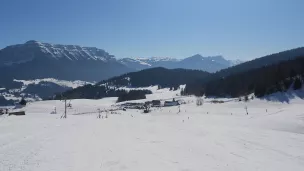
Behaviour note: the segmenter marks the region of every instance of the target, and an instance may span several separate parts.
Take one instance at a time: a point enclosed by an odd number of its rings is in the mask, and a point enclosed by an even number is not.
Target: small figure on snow
[[[247,114],[248,116],[248,109],[246,105],[245,108]]]

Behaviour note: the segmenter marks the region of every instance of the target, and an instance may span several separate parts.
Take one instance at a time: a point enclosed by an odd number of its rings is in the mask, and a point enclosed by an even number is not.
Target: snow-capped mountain
[[[127,58],[119,59],[118,61],[127,66],[136,70],[140,70],[150,68],[159,67],[163,67],[171,69],[176,67],[179,61],[178,59],[166,57],[158,57],[144,58],[140,57],[142,58]]]
[[[124,58],[119,60],[121,63],[129,67],[134,69],[139,70],[156,67],[164,67],[170,69],[177,68],[192,69],[205,70],[203,71],[214,72],[241,63],[241,61],[237,61],[227,60],[225,59],[221,56],[216,56],[204,57],[198,54],[195,55],[184,59],[178,59],[166,57],[162,57],[142,58]]]
[[[13,45],[0,50],[0,73],[6,73],[5,75],[1,75],[0,79],[4,80],[21,79],[55,78],[59,79],[70,80],[98,81],[122,74],[127,72],[134,71],[116,60],[114,56],[103,50],[93,47],[83,47],[75,45],[63,45],[46,43],[42,43],[37,41],[32,40],[23,44]]]
[[[232,65],[230,63],[227,59],[226,61],[222,56],[220,56],[204,57],[198,54],[195,55],[187,58],[186,58],[180,61],[180,66],[187,69],[197,69],[206,71],[210,72],[214,72],[228,67]]]
[[[0,57],[0,65],[7,65],[7,66],[29,62],[36,58],[45,58],[59,60],[68,60],[72,61],[85,60],[95,60],[107,62],[110,61],[115,61],[114,56],[101,49],[98,49],[94,47],[83,47],[76,45],[63,45],[46,43],[42,43],[37,41],[32,40],[22,44],[9,46],[1,50]]]
[[[136,70],[140,70],[148,68],[152,66],[152,65],[146,62],[144,62],[146,61],[141,59],[135,58],[125,58],[117,60],[122,63],[122,64],[131,68],[134,68]]]
[[[233,66],[238,65],[244,62],[245,61],[242,61],[237,59],[235,60],[229,60],[229,61],[232,67]]]

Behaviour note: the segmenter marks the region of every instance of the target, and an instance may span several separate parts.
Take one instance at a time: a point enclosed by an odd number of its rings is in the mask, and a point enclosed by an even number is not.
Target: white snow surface
[[[78,80],[73,81],[61,80],[56,79],[52,78],[46,78],[42,79],[28,80],[20,80],[14,79],[15,82],[22,82],[24,85],[23,89],[24,89],[30,84],[38,84],[43,81],[47,82],[51,82],[61,86],[69,87],[74,88],[78,88],[76,87],[82,86],[86,84],[94,84],[94,83]]]
[[[23,109],[27,112],[25,116],[10,116],[4,115],[0,116],[0,171],[39,171],[43,170],[52,171],[113,171],[117,170],[136,171],[199,171],[205,170],[212,171],[284,171],[288,170],[301,171],[304,167],[304,119],[303,100],[295,97],[287,103],[271,102],[264,100],[255,99],[246,103],[227,98],[222,100],[226,103],[218,104],[212,104],[207,98],[202,106],[196,106],[194,97],[178,96],[178,91],[168,91],[168,89],[156,90],[144,100],[136,100],[140,102],[155,99],[183,99],[187,104],[180,105],[180,111],[178,106],[154,109],[149,114],[144,114],[139,110],[115,111],[120,114],[108,114],[108,118],[97,119],[97,109],[113,109],[117,98],[106,98],[98,100],[73,100],[67,102],[72,104],[72,109],[68,109],[67,119],[59,119],[63,112],[64,103],[60,101],[42,101],[30,103]],[[58,114],[49,114],[54,110],[55,106]],[[246,106],[248,110],[248,116],[245,110]],[[102,116],[107,116],[103,111]]]

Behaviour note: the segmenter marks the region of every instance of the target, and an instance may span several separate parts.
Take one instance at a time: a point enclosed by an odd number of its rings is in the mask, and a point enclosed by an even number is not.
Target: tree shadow
[[[259,99],[270,101],[274,101],[284,103],[290,103],[290,100],[297,98],[304,99],[304,91],[302,90],[298,90],[294,91],[280,92],[279,92],[271,94],[272,95],[268,95],[261,98]]]

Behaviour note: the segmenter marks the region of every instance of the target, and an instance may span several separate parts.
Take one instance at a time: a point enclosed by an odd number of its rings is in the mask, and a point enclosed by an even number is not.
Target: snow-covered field
[[[27,80],[20,80],[14,79],[15,82],[19,82],[23,83],[23,87],[20,89],[24,90],[28,85],[33,84],[39,84],[41,82],[49,82],[62,86],[68,87],[75,88],[86,85],[87,84],[94,84],[94,83],[78,80],[73,81],[61,80],[56,79],[52,78],[45,78],[43,79]]]
[[[26,116],[0,116],[0,171],[93,171],[97,170],[114,171],[126,170],[131,171],[200,171],[204,170],[225,171],[254,171],[258,170],[267,171],[284,171],[288,170],[297,171],[304,170],[304,113],[303,100],[295,98],[287,103],[272,102],[256,99],[246,103],[237,101],[233,99],[226,99],[224,104],[213,104],[208,100],[201,106],[196,106],[194,97],[179,97],[188,103],[179,108],[175,106],[158,109],[153,109],[151,113],[145,114],[137,110],[117,111],[118,114],[108,114],[108,118],[105,118],[106,114],[102,113],[103,119],[97,119],[97,109],[112,109],[117,98],[107,98],[99,100],[71,100],[72,109],[68,109],[67,119],[60,119],[64,105],[62,101],[44,101],[31,103],[25,108]],[[168,99],[176,96],[177,92],[156,90],[153,95],[148,95],[147,99]],[[50,114],[56,106],[57,114]],[[245,110],[247,106],[248,116]],[[73,114],[88,113],[80,115]]]

